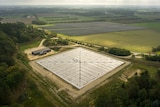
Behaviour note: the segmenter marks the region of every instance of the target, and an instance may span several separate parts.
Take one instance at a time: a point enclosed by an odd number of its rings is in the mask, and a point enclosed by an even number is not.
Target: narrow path
[[[43,46],[43,42],[47,39],[42,39],[42,40],[39,45],[38,47],[42,47]]]
[[[79,46],[81,45],[76,44],[74,45],[67,45],[55,46],[49,46],[50,48],[55,47],[61,47],[70,48]]]

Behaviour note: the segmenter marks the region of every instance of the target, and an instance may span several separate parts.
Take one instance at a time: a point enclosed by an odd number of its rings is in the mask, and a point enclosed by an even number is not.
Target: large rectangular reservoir
[[[36,63],[37,63],[46,69],[52,72],[56,75],[64,80],[75,87],[79,89],[83,88],[84,87],[90,83],[101,77],[106,74],[113,71],[115,69],[124,64],[124,62],[120,60],[104,55],[98,53],[81,47],[80,47],[73,49],[51,56],[41,59],[37,60]]]

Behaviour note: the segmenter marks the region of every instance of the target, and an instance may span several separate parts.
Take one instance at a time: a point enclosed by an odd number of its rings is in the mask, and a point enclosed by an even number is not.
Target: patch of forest
[[[17,51],[15,43],[9,36],[1,31],[0,34],[0,67],[0,106],[5,105],[11,105],[13,101],[14,103],[16,99],[17,100],[20,95],[19,94],[19,89],[20,91],[23,86],[24,88],[25,82],[25,74],[26,70],[17,63]]]
[[[21,43],[25,42],[30,41],[35,38],[37,38],[43,36],[44,32],[34,28],[30,26],[26,26],[25,24],[21,23],[11,23],[13,24],[8,23],[4,24],[0,23],[0,106],[5,106],[3,105],[10,106],[14,106],[11,104],[17,103],[23,99],[22,96],[24,91],[26,87],[26,72],[27,72],[26,68],[22,63],[23,60],[27,61],[26,57],[22,54],[20,52],[17,48],[17,43]]]

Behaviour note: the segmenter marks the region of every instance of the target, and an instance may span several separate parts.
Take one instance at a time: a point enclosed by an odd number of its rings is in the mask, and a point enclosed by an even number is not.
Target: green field
[[[160,32],[158,32],[151,30],[136,30],[134,31],[129,31],[119,32],[115,32],[100,34],[87,35],[79,36],[72,36],[68,37],[67,35],[67,38],[72,39],[89,43],[97,44],[110,47],[118,47],[128,49],[132,51],[141,52],[150,52],[152,48],[160,44],[159,39],[160,41],[160,36],[159,34]]]
[[[160,22],[153,22],[149,23],[144,23],[132,24],[135,25],[144,27],[154,30],[160,30]]]

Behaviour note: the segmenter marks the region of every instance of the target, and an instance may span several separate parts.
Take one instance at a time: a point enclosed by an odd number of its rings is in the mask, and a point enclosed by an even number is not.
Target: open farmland
[[[43,28],[46,29],[59,33],[71,36],[77,36],[81,35],[96,34],[110,32],[126,31],[129,30],[135,30],[146,29],[143,27],[135,26],[123,24],[116,23],[106,22],[88,22],[84,23],[65,23],[57,24],[54,26],[48,26]]]
[[[158,31],[148,30],[137,30],[133,31],[129,31],[119,32],[114,32],[99,34],[86,35],[80,36],[66,36],[66,38],[68,38],[72,39],[89,43],[97,44],[110,47],[119,47],[131,50],[132,51],[144,52],[148,52],[151,51],[152,47],[158,46],[160,42],[159,43],[160,37],[159,33]]]

